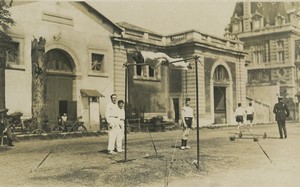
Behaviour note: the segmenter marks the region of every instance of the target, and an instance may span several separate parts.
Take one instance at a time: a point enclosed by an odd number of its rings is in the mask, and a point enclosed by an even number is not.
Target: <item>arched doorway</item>
[[[63,50],[59,49],[52,49],[47,52],[45,56],[45,60],[47,67],[47,100],[48,114],[48,118],[50,122],[56,121],[58,116],[60,116],[64,113],[68,114],[69,119],[75,119],[77,115],[77,105],[76,101],[73,101],[73,81],[75,77],[74,73],[75,69],[75,65],[73,59],[68,53]]]
[[[218,65],[215,69],[213,76],[214,86],[213,85],[214,113],[214,123],[217,124],[223,124],[227,123],[227,108],[226,101],[227,95],[226,97],[228,86],[229,86],[230,80],[228,72],[226,68],[222,65]]]

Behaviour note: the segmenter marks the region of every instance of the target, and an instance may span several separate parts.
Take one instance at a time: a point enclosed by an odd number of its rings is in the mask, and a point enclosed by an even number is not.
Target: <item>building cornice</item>
[[[270,35],[270,33],[275,34],[283,33],[294,32],[299,32],[300,34],[300,29],[291,24],[288,24],[279,26],[266,27],[262,29],[249,31],[247,32],[236,33],[239,39],[254,37],[259,36],[261,36]]]

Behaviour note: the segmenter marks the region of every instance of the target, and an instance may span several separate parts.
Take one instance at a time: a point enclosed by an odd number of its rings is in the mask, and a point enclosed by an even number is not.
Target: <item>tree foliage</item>
[[[8,29],[15,24],[15,21],[11,18],[11,14],[9,10],[8,10],[11,6],[13,1],[10,1],[8,2],[4,0],[0,0],[0,52],[4,53],[2,52],[13,50],[12,42],[12,38],[7,34]]]

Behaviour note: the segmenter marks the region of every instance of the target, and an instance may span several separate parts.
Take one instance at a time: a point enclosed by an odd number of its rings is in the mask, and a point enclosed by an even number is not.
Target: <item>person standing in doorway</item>
[[[280,139],[287,138],[287,133],[286,126],[285,122],[287,117],[289,117],[290,113],[288,108],[286,104],[284,103],[283,102],[283,98],[282,96],[278,96],[278,103],[275,104],[273,110],[274,115],[275,113],[275,118],[277,122],[279,131]]]
[[[114,150],[116,142],[117,135],[119,123],[118,115],[119,111],[119,109],[116,103],[117,103],[117,95],[115,94],[110,95],[111,101],[107,106],[105,114],[106,120],[108,124],[108,137],[109,135],[108,144],[108,154],[116,154],[116,152],[114,152]]]
[[[236,121],[238,124],[238,130],[240,134],[241,132],[240,126],[243,125],[244,125],[244,119],[245,111],[241,104],[242,103],[238,103],[238,106],[235,111],[235,115]]]
[[[124,102],[123,100],[119,100],[118,103],[119,112],[118,113],[119,125],[118,123],[117,129],[118,133],[117,131],[116,148],[117,152],[123,152],[122,146],[122,142],[124,135],[124,127],[125,117]]]
[[[190,98],[186,98],[185,102],[185,106],[182,107],[181,112],[181,116],[183,128],[182,141],[181,147],[180,148],[181,150],[190,149],[191,147],[187,145],[188,138],[189,132],[192,127],[193,119],[194,119],[193,110],[190,106]]]
[[[247,122],[249,122],[250,127],[252,127],[254,118],[254,112],[255,114],[254,109],[254,107],[253,107],[251,102],[250,102],[248,107],[246,107],[246,118]]]
[[[67,113],[63,113],[63,115],[61,117],[61,122],[65,132],[69,131],[68,130],[67,128],[67,124],[68,118]]]

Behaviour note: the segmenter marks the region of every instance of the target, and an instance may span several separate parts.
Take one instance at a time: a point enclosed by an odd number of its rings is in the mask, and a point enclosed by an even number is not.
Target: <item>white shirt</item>
[[[249,106],[247,107],[246,108],[246,114],[250,114],[254,115],[254,107],[253,106]]]
[[[245,112],[244,108],[240,107],[236,108],[235,112],[235,116],[244,116]]]
[[[67,116],[64,115],[61,117],[62,121],[67,121]]]
[[[187,106],[183,106],[181,110],[181,113],[182,117],[190,117],[194,118],[193,113],[193,109],[191,107]]]
[[[118,120],[118,113],[119,109],[117,105],[118,104],[113,104],[111,101],[107,106],[105,114],[105,116],[107,123],[111,124],[112,123],[116,123],[116,120]]]
[[[118,106],[119,111],[118,109],[118,117],[121,123],[124,123],[125,117],[125,112],[124,108],[120,109]]]

